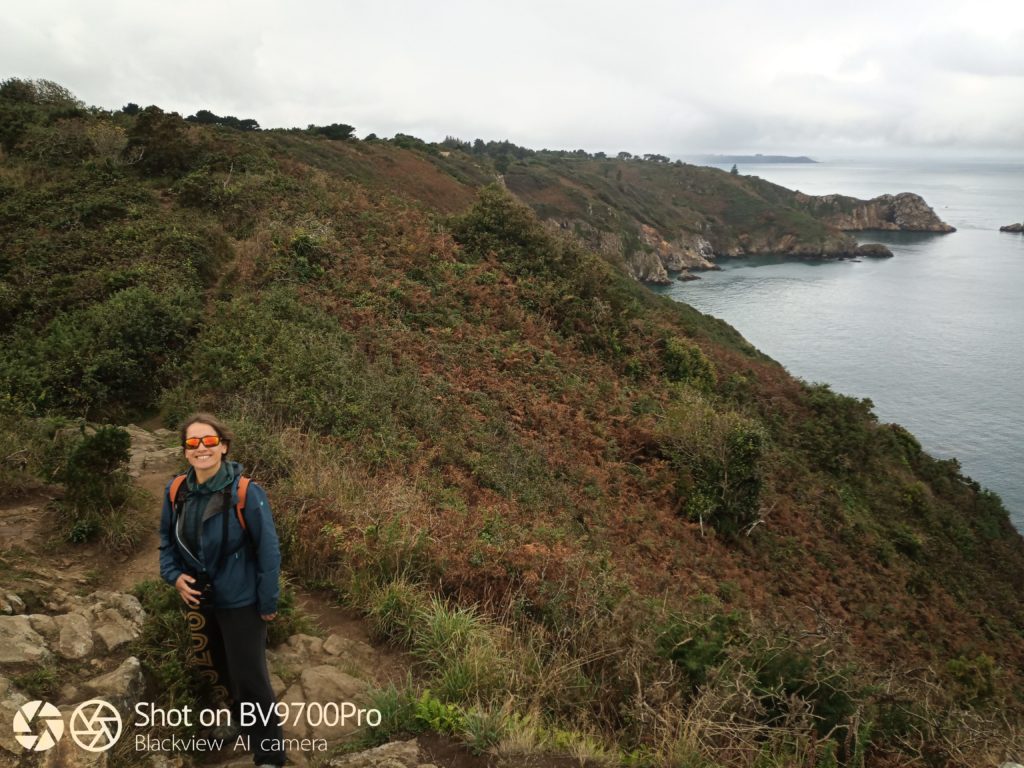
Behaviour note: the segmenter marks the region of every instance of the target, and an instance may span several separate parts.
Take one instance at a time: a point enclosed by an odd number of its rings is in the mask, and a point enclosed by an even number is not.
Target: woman
[[[257,712],[270,713],[275,702],[266,663],[267,623],[275,619],[279,594],[280,550],[267,496],[257,484],[242,480],[242,465],[226,460],[232,437],[227,427],[209,413],[191,415],[182,425],[180,435],[186,460],[192,466],[186,474],[168,484],[164,497],[161,525],[160,566],[162,578],[176,588],[186,606],[196,661],[215,688],[230,695],[233,716],[238,723],[241,703],[251,703],[258,724],[245,730],[257,766],[283,766],[286,758],[281,750],[282,730],[275,714],[265,726]]]

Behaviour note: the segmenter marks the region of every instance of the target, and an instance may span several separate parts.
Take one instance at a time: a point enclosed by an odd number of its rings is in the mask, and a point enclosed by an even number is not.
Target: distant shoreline
[[[690,159],[705,163],[716,164],[714,165],[743,163],[750,164],[775,164],[794,163],[817,164],[817,161],[805,156],[795,156],[773,155],[757,154],[753,155],[702,155],[692,156]]]

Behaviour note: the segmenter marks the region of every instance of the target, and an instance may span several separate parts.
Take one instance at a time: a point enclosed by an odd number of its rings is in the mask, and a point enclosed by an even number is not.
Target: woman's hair
[[[226,443],[227,447],[225,457],[230,450],[230,446],[233,439],[233,433],[226,425],[210,413],[202,412],[192,414],[184,420],[180,428],[180,441],[183,446],[187,433],[188,427],[196,423],[202,423],[210,425],[221,439]]]

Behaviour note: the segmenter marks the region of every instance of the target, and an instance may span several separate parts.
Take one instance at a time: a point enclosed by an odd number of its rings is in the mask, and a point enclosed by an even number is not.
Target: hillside
[[[169,426],[199,407],[210,407],[238,428],[237,458],[271,490],[290,573],[367,612],[381,635],[401,646],[417,607],[436,596],[476,609],[479,634],[420,659],[423,683],[451,702],[481,702],[510,721],[584,735],[630,765],[980,765],[1010,757],[1024,712],[1024,544],[997,498],[963,475],[956,461],[934,460],[903,428],[877,422],[870,404],[794,379],[722,322],[652,293],[630,276],[623,258],[654,248],[643,239],[701,232],[718,251],[781,244],[820,253],[850,237],[788,202],[795,192],[712,169],[648,161],[484,151],[412,140],[335,141],[303,131],[246,131],[191,123],[153,107],[131,114],[86,108],[65,92],[8,80],[0,88],[0,388],[4,498],[55,478],[49,438],[60,423],[80,419],[115,423],[158,414]],[[586,244],[610,237],[620,245],[594,250]]]

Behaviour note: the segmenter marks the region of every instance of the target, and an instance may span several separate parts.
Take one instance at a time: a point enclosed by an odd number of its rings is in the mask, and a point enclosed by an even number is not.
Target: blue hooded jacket
[[[238,502],[238,483],[244,468],[236,462],[224,462],[230,481],[231,504],[225,509],[223,490],[212,490],[207,484],[196,484],[193,468],[178,494],[188,492],[181,518],[177,520],[170,497],[170,481],[165,489],[160,530],[160,571],[163,579],[173,586],[182,572],[193,576],[206,572],[212,577],[214,588],[214,607],[226,609],[255,604],[260,615],[276,614],[279,598],[280,548],[266,492],[254,482],[249,483],[243,512],[252,545],[246,539],[246,532],[239,523],[235,508]],[[183,532],[184,518],[202,514],[197,551],[186,544],[191,538]],[[223,515],[227,515],[227,545],[222,547]],[[218,570],[222,552],[230,553]],[[210,485],[218,478],[211,478]]]

